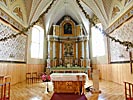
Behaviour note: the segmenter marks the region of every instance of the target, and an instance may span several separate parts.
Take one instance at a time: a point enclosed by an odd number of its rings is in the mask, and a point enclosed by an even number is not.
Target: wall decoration
[[[126,51],[124,47],[118,43],[115,42],[110,39],[110,48],[111,62],[120,62],[129,61],[130,59],[129,55],[129,51]],[[131,19],[127,22],[126,22],[120,27],[112,32],[111,35],[113,37],[119,38],[123,41],[128,41],[126,40],[133,42],[133,18]],[[133,48],[131,49],[130,49],[133,53]]]
[[[121,16],[123,17],[120,17],[119,21],[120,19],[120,23],[119,24],[117,20],[117,23],[113,24],[113,27],[112,24],[110,28],[109,26],[109,30],[108,28],[105,33],[105,30],[103,30],[100,28],[96,26],[95,22],[92,20],[93,19],[89,17],[89,16],[83,8],[81,4],[80,5],[80,0],[76,0],[77,3],[80,8],[84,14],[85,16],[90,22],[94,27],[95,25],[95,28],[99,29],[101,31],[102,30],[102,35],[103,34],[107,37],[113,41],[122,45],[126,47],[126,50],[130,49],[128,48],[133,48],[133,43],[129,41],[122,41],[118,39],[120,38],[116,38],[109,35],[110,31],[111,33],[113,29],[114,31],[115,28],[119,28],[117,27],[123,23],[123,21],[124,21],[132,17],[133,15],[132,11],[133,13],[133,7],[130,8],[126,13]]]
[[[0,18],[1,18],[6,21],[11,25],[15,27],[16,28],[21,31],[24,27],[20,24],[14,19],[6,13],[1,9],[0,10]]]
[[[46,12],[47,14],[48,12],[51,8],[53,4],[56,0],[52,0],[52,1],[46,10],[39,16],[37,20],[32,23],[26,28],[22,28],[22,27],[16,29],[23,29],[19,31],[21,32],[19,32],[15,35],[13,34],[7,35],[9,36],[2,38],[4,37],[0,38],[0,41],[5,41],[11,38],[15,38],[17,36],[25,33],[32,27],[41,20],[42,17],[45,16]],[[8,22],[9,22],[7,18],[8,18],[7,14],[3,13],[3,11],[4,10],[0,9],[0,17],[1,17]],[[18,22],[15,26],[16,28],[16,26],[19,27],[18,24]],[[6,15],[6,19],[3,15],[3,14]],[[12,24],[12,23],[11,22],[11,24]],[[14,24],[13,25],[14,27]]]
[[[113,7],[112,16],[113,19],[120,11],[119,7],[118,6],[114,6],[116,7]]]
[[[23,16],[22,11],[20,7],[15,7],[13,11],[14,14],[18,17],[23,20]]]
[[[1,41],[0,44],[0,61],[13,61],[22,62],[26,62],[26,48],[27,40],[27,36],[23,34],[24,35],[19,35],[15,37],[17,38],[11,38],[5,41]],[[1,20],[0,21],[0,38],[7,37],[12,34],[13,34],[13,36],[19,32],[12,27],[6,23]]]

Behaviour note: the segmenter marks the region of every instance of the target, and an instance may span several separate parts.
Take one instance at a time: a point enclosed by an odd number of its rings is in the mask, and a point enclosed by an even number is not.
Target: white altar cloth
[[[74,81],[76,81],[77,77],[77,75],[79,75],[79,79],[82,79],[82,76],[85,76],[85,80],[88,81],[88,75],[84,73],[52,73],[51,75],[51,79],[52,81],[56,80],[57,82],[58,78],[60,82],[60,80],[63,81],[64,80],[65,81],[67,77],[67,80]]]

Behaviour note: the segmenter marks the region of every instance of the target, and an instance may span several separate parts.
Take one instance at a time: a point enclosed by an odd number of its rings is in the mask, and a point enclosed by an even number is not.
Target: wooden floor
[[[52,82],[49,82],[49,88],[50,92],[48,93],[46,90],[46,83],[42,83],[41,80],[39,83],[29,84],[26,83],[26,82],[15,84],[17,85],[12,85],[11,88],[11,100],[50,100],[51,97],[53,93],[53,89]],[[92,94],[89,92],[85,92],[85,94],[87,98],[87,100],[125,100],[124,93],[124,85],[120,85],[112,82],[106,81],[101,80],[99,84],[101,92],[100,94],[96,93],[98,94]],[[88,85],[92,85],[92,81],[88,81],[85,87],[90,86]]]

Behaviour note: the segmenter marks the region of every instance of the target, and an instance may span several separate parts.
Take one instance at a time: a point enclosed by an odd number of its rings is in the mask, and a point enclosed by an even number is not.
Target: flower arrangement
[[[51,79],[50,74],[46,74],[45,72],[42,76],[42,81],[45,82],[49,82]]]

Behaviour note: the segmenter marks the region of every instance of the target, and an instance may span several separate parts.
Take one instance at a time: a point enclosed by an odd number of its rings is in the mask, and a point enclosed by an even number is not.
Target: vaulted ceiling
[[[110,25],[124,13],[130,8],[133,6],[133,0],[79,0],[83,8],[92,19],[93,15],[96,15],[104,26],[106,28]],[[0,0],[0,5],[2,9],[12,17],[15,19],[24,26],[26,27],[38,19],[40,15],[44,12],[52,1],[53,0]],[[89,24],[90,24],[88,20],[85,16],[81,9],[79,7],[75,0],[56,0],[49,11],[43,17],[44,22],[46,30],[46,32],[50,29],[48,28],[52,26],[50,25],[56,24],[64,15],[68,15],[72,17],[77,23],[81,24],[85,27],[86,31],[89,31]]]

